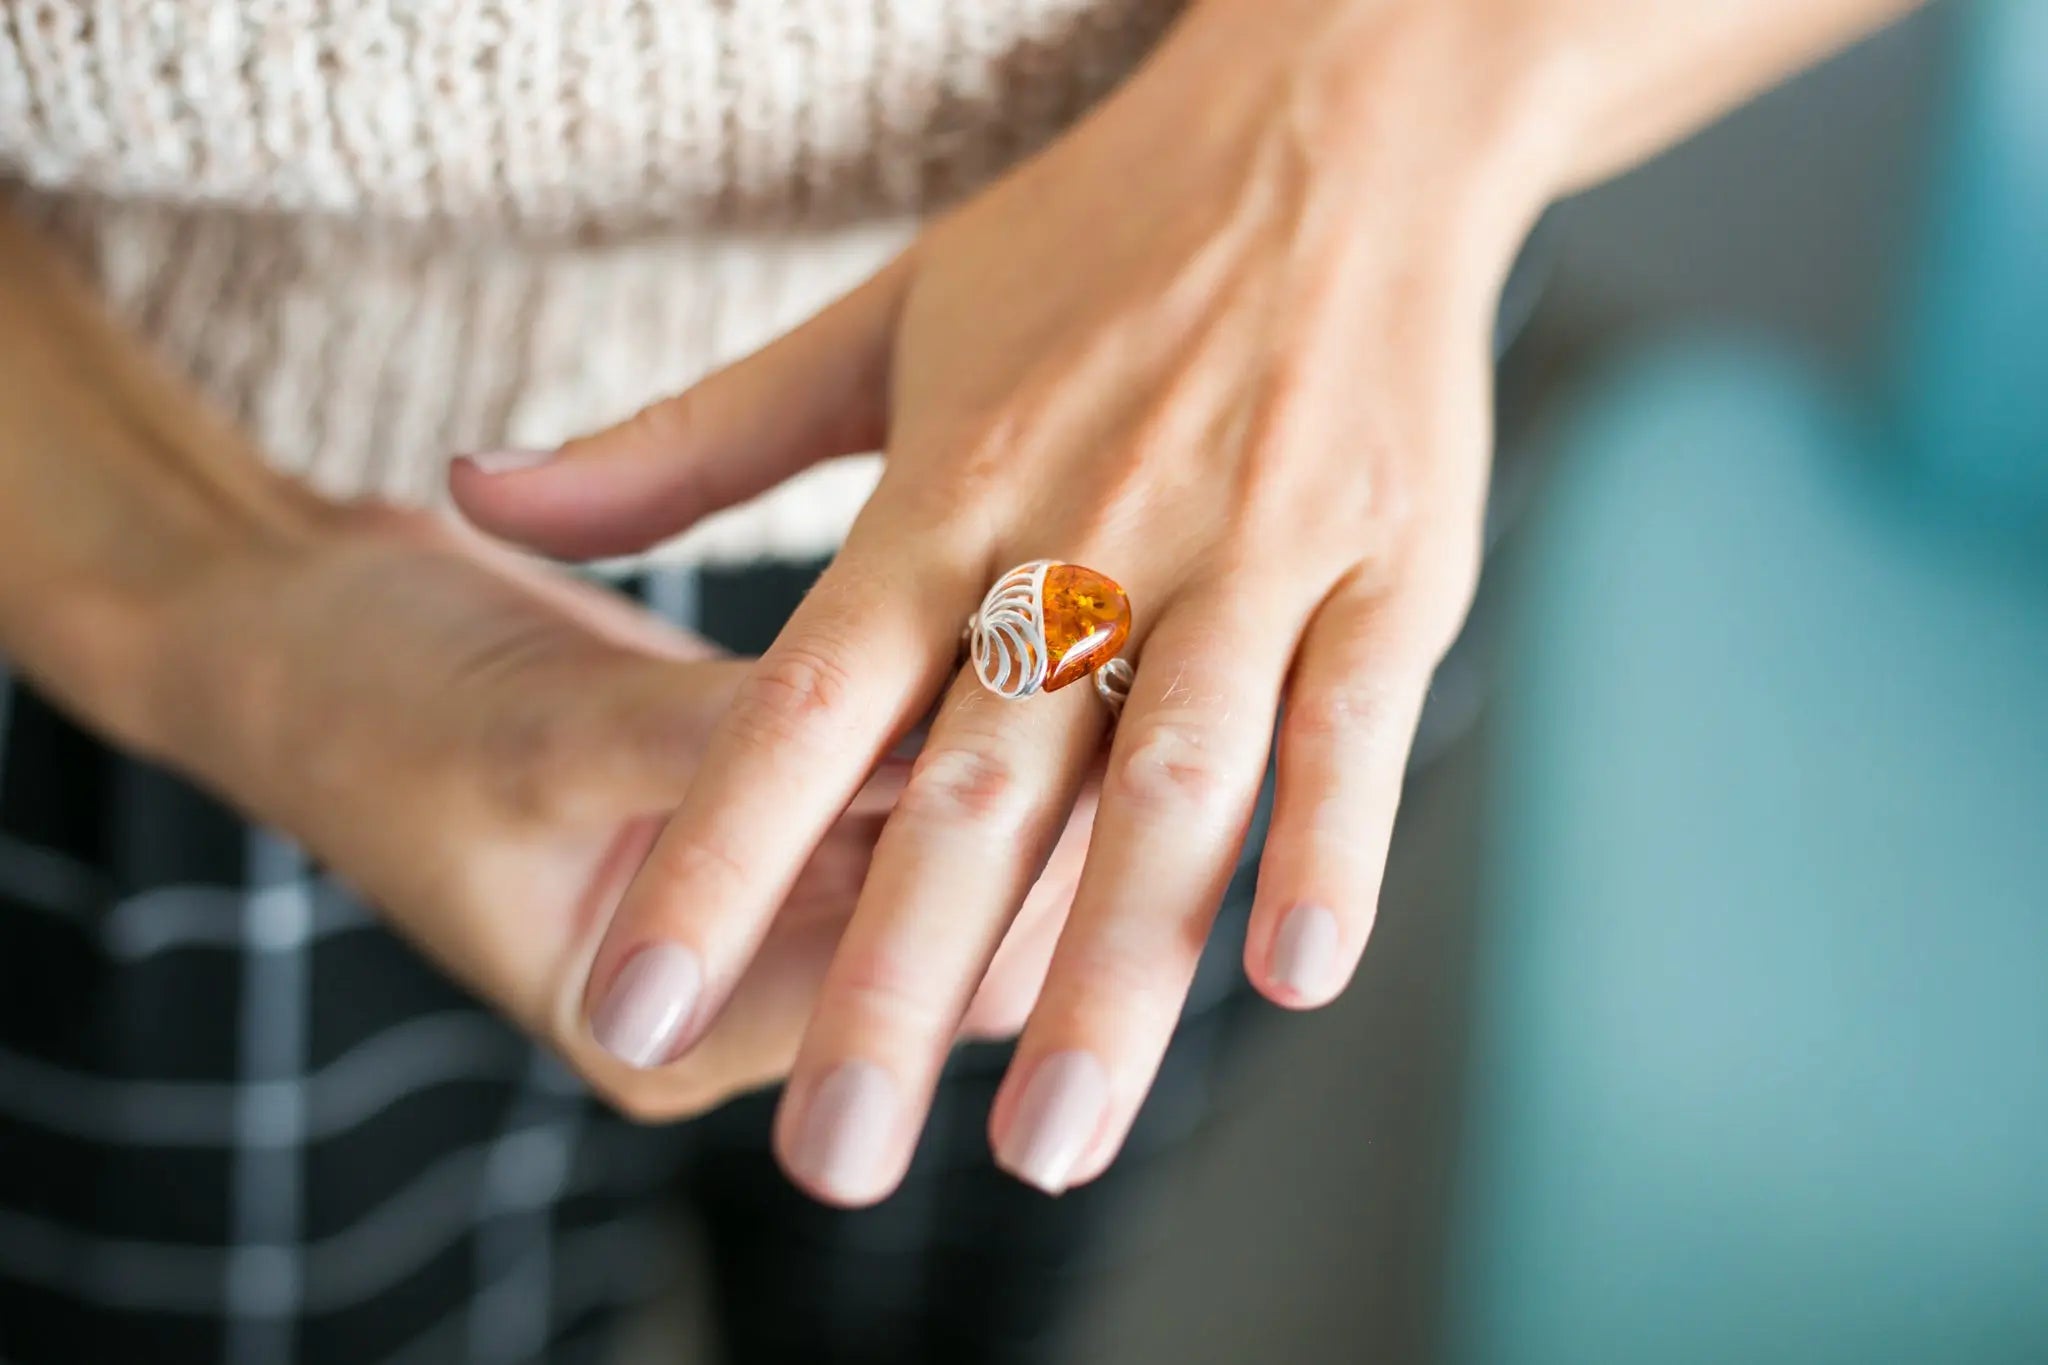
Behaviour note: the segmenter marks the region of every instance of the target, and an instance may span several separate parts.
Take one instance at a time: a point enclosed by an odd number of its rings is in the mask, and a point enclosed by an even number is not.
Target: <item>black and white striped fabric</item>
[[[650,1218],[678,1190],[692,1198],[709,1239],[721,1330],[732,1361],[1024,1362],[1058,1358],[1059,1309],[1080,1277],[1098,1272],[1093,1236],[1155,1152],[1185,1132],[1205,1106],[1206,1076],[1239,998],[1233,933],[1220,934],[1189,1018],[1118,1176],[1053,1202],[1003,1178],[988,1162],[983,1128],[1004,1052],[972,1047],[956,1058],[909,1182],[881,1208],[848,1215],[814,1206],[783,1183],[766,1151],[772,1096],[752,1096],[687,1126],[636,1128],[595,1104],[559,1065],[428,967],[284,839],[249,824],[174,778],[102,746],[20,686],[0,680],[0,1361],[9,1364],[443,1365],[610,1359],[608,1329],[619,1310],[655,1288]],[[764,646],[814,571],[764,568],[730,573],[667,570],[627,585],[658,611],[743,651]]]

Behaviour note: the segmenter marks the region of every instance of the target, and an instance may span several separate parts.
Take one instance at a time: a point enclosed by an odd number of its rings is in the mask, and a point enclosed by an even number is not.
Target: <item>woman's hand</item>
[[[1080,898],[992,1119],[997,1152],[1018,1174],[1056,1191],[1105,1166],[1150,1083],[1241,844],[1280,716],[1278,801],[1246,957],[1253,980],[1283,1005],[1319,1005],[1339,992],[1367,938],[1410,737],[1435,663],[1458,628],[1475,576],[1487,464],[1492,298],[1537,197],[1502,173],[1509,91],[1476,78],[1440,88],[1455,31],[1411,23],[1344,69],[1281,60],[1255,17],[1238,27],[1192,27],[1069,139],[943,221],[884,274],[788,339],[661,409],[518,474],[462,469],[454,487],[472,518],[560,554],[621,550],[731,489],[887,433],[888,471],[839,558],[738,694],[686,799],[633,885],[596,961],[585,1006],[600,1017],[648,985],[644,954],[694,964],[665,1003],[677,1026],[657,1059],[688,1058],[719,1019],[804,861],[880,754],[945,693],[826,981],[785,1102],[778,1143],[792,1174],[824,1199],[866,1203],[894,1187],[960,1019],[1100,752],[1108,716],[1086,686],[1018,705],[995,700],[957,670],[959,625],[1004,568],[1044,556],[1105,570],[1131,590],[1136,684],[1116,731]],[[1399,107],[1413,136],[1366,136]]]
[[[493,545],[467,528],[426,514],[332,506],[265,471],[236,432],[146,359],[34,238],[0,214],[0,439],[0,646],[10,662],[94,728],[197,779],[253,817],[281,826],[446,969],[539,1038],[552,1042],[605,1094],[634,1113],[673,1118],[785,1074],[908,761],[881,757],[804,857],[725,1013],[686,1062],[653,1078],[622,1061],[659,1021],[625,1012],[600,1022],[611,1052],[596,1044],[579,1010],[587,963],[623,887],[697,770],[705,741],[747,670],[611,595]],[[1086,848],[1080,821],[984,986],[966,1029],[991,1036],[1013,1034],[1037,990]]]
[[[1526,228],[1548,197],[1639,154],[1898,2],[1745,0],[1723,6],[1646,7],[1629,0],[1214,0],[1198,6],[1142,71],[1066,138],[940,222],[888,270],[787,338],[666,404],[519,473],[458,470],[456,495],[480,524],[560,554],[623,550],[825,455],[886,445],[888,469],[839,559],[737,694],[682,805],[633,883],[594,963],[584,1007],[600,1015],[649,987],[635,965],[652,952],[696,964],[663,1004],[676,1023],[657,1059],[687,1058],[721,1016],[801,866],[879,755],[943,693],[927,744],[882,838],[797,1061],[778,1125],[778,1150],[797,1181],[834,1203],[869,1203],[897,1184],[962,1013],[1100,750],[1109,720],[1088,687],[1008,704],[957,673],[959,624],[1004,569],[1044,557],[1104,570],[1131,591],[1136,681],[1115,733],[1079,898],[990,1120],[999,1160],[1050,1192],[1098,1174],[1117,1150],[1156,1069],[1240,845],[1277,729],[1278,795],[1246,951],[1247,972],[1279,1004],[1320,1005],[1341,990],[1369,934],[1407,750],[1434,666],[1459,627],[1476,575],[1489,450],[1490,335],[1499,283]]]
[[[557,1047],[601,1092],[635,1113],[666,1118],[693,1111],[784,1074],[908,764],[884,757],[805,859],[727,1011],[689,1059],[646,1086],[625,1062],[657,1022],[626,1012],[600,1021],[598,1047],[578,1008],[588,962],[619,895],[698,768],[704,743],[747,669],[616,598],[493,546],[468,529],[420,514],[342,510],[288,555],[265,558],[258,573],[224,568],[181,597],[160,655],[163,724],[154,747],[246,810],[292,832],[398,930],[509,1018]],[[1050,880],[1017,952],[1043,960],[1067,896]],[[1015,1028],[1020,1003],[993,995],[979,1028]],[[1027,1000],[1036,987],[1028,963],[998,986]]]
[[[575,1006],[582,970],[618,895],[696,767],[704,742],[746,668],[605,594],[515,558],[468,531],[426,517],[385,511],[344,511],[271,563],[230,563],[179,597],[158,657],[159,716],[149,747],[251,815],[287,830],[419,948],[517,1024],[556,1045],[604,1093],[637,1107],[684,1114],[781,1073],[774,1025],[802,1017],[901,776],[891,762],[814,850],[739,992],[737,1014],[707,1038],[705,1065],[680,1067],[658,1096],[618,1090],[623,1063],[595,1045]]]

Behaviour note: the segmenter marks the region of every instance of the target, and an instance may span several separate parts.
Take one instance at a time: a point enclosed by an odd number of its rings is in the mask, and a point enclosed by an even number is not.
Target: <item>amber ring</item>
[[[1114,580],[1097,571],[1051,559],[1023,563],[1000,576],[968,623],[966,634],[970,656],[981,684],[999,697],[1016,700],[1059,689],[1089,676],[1113,714],[1120,711],[1133,681],[1132,665],[1116,655],[1129,635],[1132,617],[1128,595]]]

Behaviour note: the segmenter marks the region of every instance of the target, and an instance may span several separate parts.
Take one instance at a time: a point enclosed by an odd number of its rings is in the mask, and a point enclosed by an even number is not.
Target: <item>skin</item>
[[[1518,244],[1545,203],[1660,148],[1704,119],[1907,7],[1875,0],[1739,0],[1712,6],[1620,0],[1210,0],[1187,17],[1141,71],[1064,139],[931,226],[901,260],[784,341],[536,469],[494,477],[458,468],[453,488],[472,519],[502,534],[561,554],[622,550],[666,530],[662,509],[693,509],[845,450],[885,447],[888,472],[832,568],[736,695],[687,794],[628,891],[594,964],[585,1007],[594,1008],[633,953],[663,940],[699,955],[706,981],[675,1054],[714,1024],[804,858],[893,735],[938,700],[929,740],[889,821],[816,1005],[784,1098],[777,1145],[793,1178],[832,1203],[871,1203],[900,1180],[959,1019],[1106,739],[1106,715],[1085,687],[1012,705],[957,674],[957,624],[1004,569],[1039,556],[1086,564],[1122,581],[1136,605],[1136,683],[1109,746],[1094,840],[1074,907],[990,1121],[992,1143],[1007,1161],[1022,1092],[1045,1059],[1084,1054],[1107,1080],[1076,1153],[1058,1169],[1016,1168],[1050,1190],[1093,1177],[1114,1157],[1160,1062],[1276,744],[1279,792],[1244,959],[1251,980],[1282,1006],[1319,1006],[1342,990],[1370,933],[1407,751],[1433,669],[1459,627],[1474,584],[1489,456],[1489,340],[1499,286]],[[1327,911],[1335,938],[1322,960],[1283,974],[1275,937],[1299,907]],[[847,1066],[869,1077],[857,1142],[840,1101],[807,1111]]]
[[[459,462],[452,490],[476,526],[556,556],[600,555],[642,546],[831,454],[885,448],[889,467],[839,559],[762,660],[738,665],[434,517],[326,504],[264,471],[242,437],[146,360],[22,230],[0,218],[0,374],[0,565],[0,650],[85,721],[300,837],[414,941],[638,1116],[674,1118],[787,1072],[778,1145],[796,1180],[833,1203],[870,1203],[900,1180],[945,1052],[963,1031],[1024,1030],[990,1124],[1000,1154],[1020,1121],[1020,1094],[1046,1058],[1086,1054],[1106,1079],[1083,1145],[1048,1188],[1089,1180],[1112,1161],[1162,1054],[1275,743],[1281,784],[1245,957],[1251,980],[1284,1006],[1317,1006],[1339,993],[1368,937],[1414,718],[1473,589],[1489,451],[1489,337],[1499,283],[1526,228],[1553,197],[1613,173],[1909,6],[1897,0],[1205,0],[1119,92],[1053,146],[933,224],[900,260],[785,340],[535,468],[492,474]],[[1106,570],[1132,592],[1137,683],[1114,737],[1088,688],[1006,705],[955,678],[958,624],[1004,568],[1041,556]],[[583,1022],[636,950],[665,939],[699,955],[707,984],[666,1062],[634,1070],[598,1049]],[[812,1160],[813,1098],[849,1062],[883,1078],[880,1137],[853,1163]],[[1282,977],[1273,950],[1284,917],[1304,905],[1329,912],[1336,942],[1318,973]],[[886,756],[936,703],[928,740],[908,777]]]
[[[578,1008],[590,957],[629,874],[683,794],[749,665],[441,516],[325,502],[268,472],[240,435],[140,352],[38,241],[0,213],[0,488],[0,654],[59,702],[110,737],[183,773],[250,815],[290,832],[412,942],[513,1021],[554,1046],[605,1096],[627,1112],[672,1119],[784,1075],[909,763],[884,757],[810,852],[725,1014],[688,1059],[653,1076],[633,1072],[592,1043]],[[962,1032],[1010,1037],[1034,997],[1087,846],[1084,819],[1041,883]]]

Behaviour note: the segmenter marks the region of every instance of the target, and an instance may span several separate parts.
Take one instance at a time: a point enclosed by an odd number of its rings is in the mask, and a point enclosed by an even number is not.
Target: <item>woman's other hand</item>
[[[627,1011],[604,1023],[611,1052],[596,1044],[579,1008],[587,964],[622,889],[698,770],[706,741],[749,670],[625,602],[431,514],[329,504],[264,469],[238,433],[140,353],[44,246],[0,213],[0,489],[0,647],[10,664],[95,729],[194,778],[249,815],[282,828],[445,969],[538,1038],[551,1042],[610,1100],[639,1116],[675,1118],[785,1074],[908,763],[880,755],[805,854],[719,1024],[681,1064],[654,1073],[625,1064],[660,1023]],[[1085,824],[1047,878],[966,1028],[973,1033],[1013,1033],[1034,996],[1078,869]]]
[[[642,1118],[679,1118],[785,1074],[909,764],[884,756],[810,851],[716,1026],[679,1065],[649,1072],[620,1060],[654,1061],[661,1020],[625,1009],[586,1028],[579,1004],[587,966],[622,891],[699,768],[705,743],[747,672],[747,662],[728,659],[607,592],[520,557],[441,517],[383,509],[336,509],[291,552],[216,570],[162,623],[156,751],[248,812],[289,832],[398,931],[511,1020],[555,1046],[609,1101]],[[1013,1031],[1034,991],[1068,895],[1052,878],[971,1032]]]

